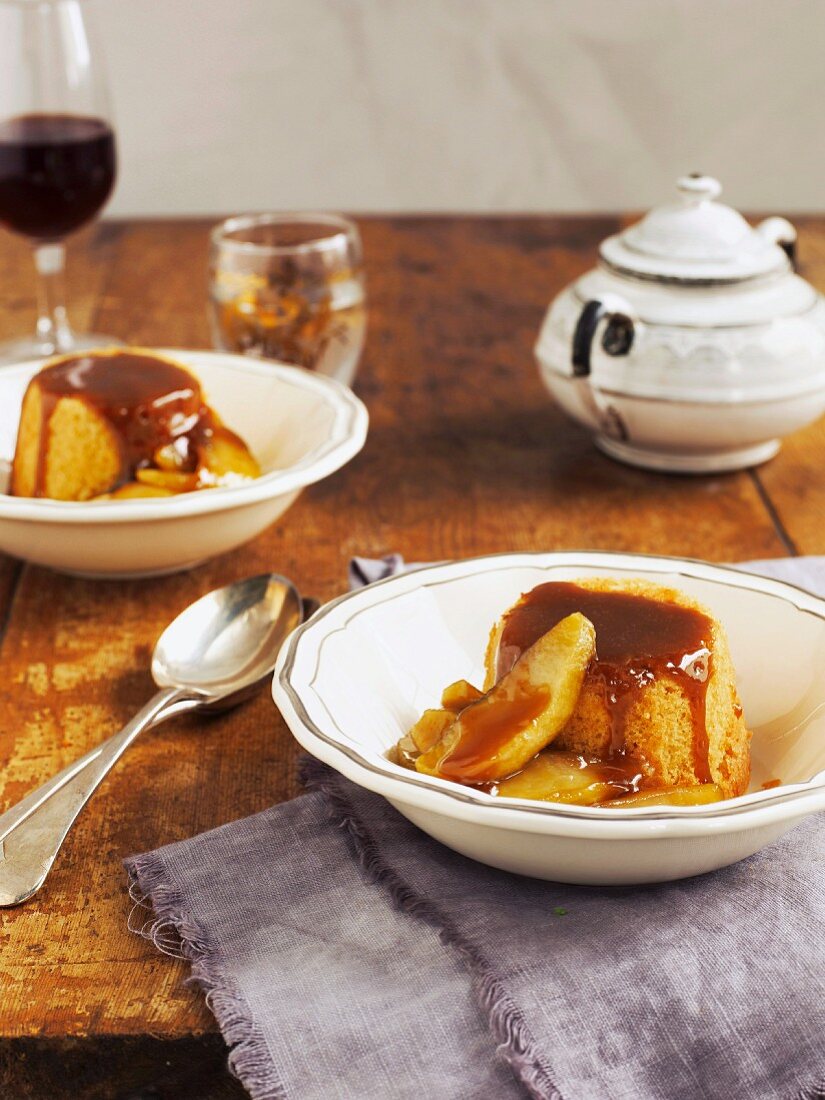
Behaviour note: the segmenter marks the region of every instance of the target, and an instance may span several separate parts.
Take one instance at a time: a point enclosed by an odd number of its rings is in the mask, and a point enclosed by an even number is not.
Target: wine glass
[[[111,337],[75,334],[69,324],[64,301],[63,278],[65,259],[64,237],[92,220],[108,199],[116,177],[115,141],[100,50],[95,38],[91,0],[0,0],[0,224],[31,241],[38,278],[38,317],[35,337],[0,345],[0,363],[119,343]]]

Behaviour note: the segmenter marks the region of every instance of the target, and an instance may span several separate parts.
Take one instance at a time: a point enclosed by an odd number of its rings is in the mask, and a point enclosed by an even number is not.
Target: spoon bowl
[[[191,689],[202,695],[204,702],[213,702],[254,685],[272,671],[279,648],[285,638],[302,621],[303,611],[300,594],[288,579],[277,574],[263,574],[240,581],[212,591],[189,606],[166,628],[155,646],[151,669],[153,678],[159,687]]]

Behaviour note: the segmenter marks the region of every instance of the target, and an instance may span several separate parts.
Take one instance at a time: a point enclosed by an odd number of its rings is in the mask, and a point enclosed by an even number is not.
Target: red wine
[[[30,114],[0,121],[0,223],[15,232],[44,241],[57,240],[91,220],[105,203],[113,187],[116,166],[114,133],[106,122],[94,117],[54,114]]]

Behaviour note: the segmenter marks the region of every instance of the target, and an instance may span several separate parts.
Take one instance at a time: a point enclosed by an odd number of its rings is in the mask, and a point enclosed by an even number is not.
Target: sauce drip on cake
[[[706,690],[711,667],[712,625],[708,617],[693,608],[628,592],[591,590],[569,582],[549,582],[532,589],[506,614],[499,642],[496,670],[498,678],[509,672],[524,651],[565,617],[578,610],[595,625],[597,654],[587,676],[599,683],[611,721],[611,758],[625,753],[625,721],[630,705],[653,683],[667,678],[676,682],[689,702],[693,721],[693,748],[695,776],[702,782],[711,782],[708,735],[706,724]]]

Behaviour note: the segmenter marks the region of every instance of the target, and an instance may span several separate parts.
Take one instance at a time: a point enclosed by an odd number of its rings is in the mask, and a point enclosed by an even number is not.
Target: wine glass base
[[[36,337],[28,337],[0,343],[0,366],[31,360],[46,358],[58,354],[68,354],[101,348],[122,346],[124,342],[116,338],[100,334],[87,334],[73,335],[70,344],[56,348],[53,342],[40,340]]]

